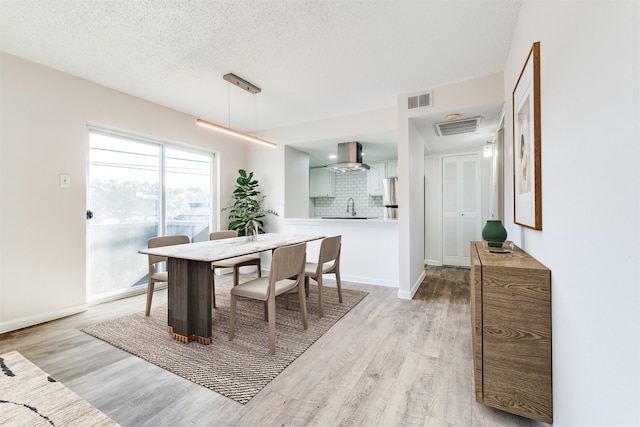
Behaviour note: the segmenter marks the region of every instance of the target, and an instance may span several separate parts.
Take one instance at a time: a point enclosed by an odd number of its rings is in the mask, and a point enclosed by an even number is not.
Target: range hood
[[[365,171],[370,169],[369,165],[362,163],[362,146],[359,142],[353,141],[352,142],[338,143],[337,162],[326,166],[327,168],[337,172]]]

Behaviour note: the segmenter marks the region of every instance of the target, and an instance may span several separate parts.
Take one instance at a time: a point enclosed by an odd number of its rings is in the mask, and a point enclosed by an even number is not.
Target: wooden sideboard
[[[552,362],[551,339],[551,274],[550,270],[516,246],[513,253],[491,253],[484,250],[482,242],[471,242],[471,270],[470,275],[473,354],[475,389],[476,400],[486,405],[535,420],[552,423]]]

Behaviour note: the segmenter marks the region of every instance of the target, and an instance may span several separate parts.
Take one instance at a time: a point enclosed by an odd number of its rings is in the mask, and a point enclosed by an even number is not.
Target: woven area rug
[[[276,355],[270,356],[268,349],[268,325],[264,318],[264,304],[258,301],[243,299],[238,299],[236,333],[233,342],[228,340],[229,311],[230,301],[229,292],[231,284],[216,284],[217,309],[213,309],[213,342],[209,346],[192,342],[186,344],[173,340],[167,331],[167,305],[160,305],[153,308],[149,317],[144,317],[144,311],[87,327],[81,330],[158,366],[219,393],[244,405],[365,297],[367,292],[343,289],[343,304],[338,302],[337,289],[323,286],[323,299],[324,317],[320,319],[318,313],[317,286],[311,284],[307,301],[309,329],[303,329],[298,296],[294,294],[289,295],[289,310],[286,309],[284,296],[277,297],[276,318]]]
[[[0,356],[0,424],[10,426],[119,426],[114,421],[43,371],[15,350]]]

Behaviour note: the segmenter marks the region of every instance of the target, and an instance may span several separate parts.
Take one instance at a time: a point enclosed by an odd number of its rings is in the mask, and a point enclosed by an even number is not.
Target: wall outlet
[[[66,188],[71,187],[71,182],[70,175],[64,174],[60,174],[59,177],[59,183],[60,187]]]

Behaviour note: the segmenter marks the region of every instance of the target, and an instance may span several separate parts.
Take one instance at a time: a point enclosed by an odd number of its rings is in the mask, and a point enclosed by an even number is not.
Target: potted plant
[[[233,204],[222,209],[225,210],[230,210],[229,217],[230,221],[228,229],[237,231],[239,236],[246,236],[252,240],[256,234],[264,233],[263,228],[264,224],[262,219],[268,214],[279,215],[274,210],[262,208],[261,204],[266,196],[261,195],[257,188],[259,184],[257,180],[253,179],[253,172],[247,173],[244,169],[240,169],[233,195],[235,200]]]

